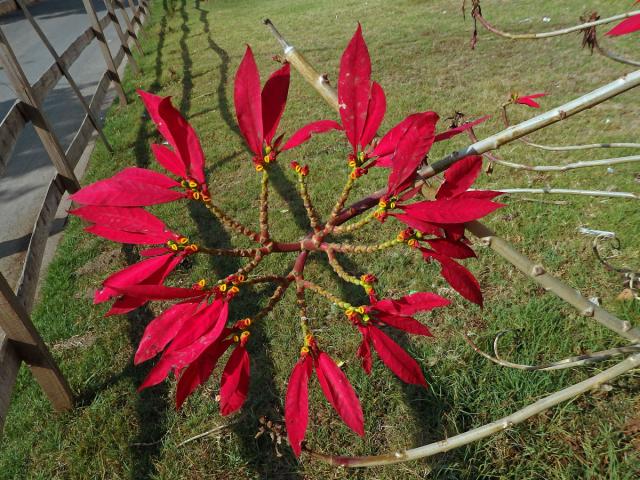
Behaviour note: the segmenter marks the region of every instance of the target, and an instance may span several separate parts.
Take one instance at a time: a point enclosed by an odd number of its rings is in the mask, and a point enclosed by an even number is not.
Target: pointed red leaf
[[[377,157],[384,157],[392,155],[395,151],[400,140],[411,126],[415,120],[419,118],[423,113],[416,113],[408,116],[387,132],[377,144],[371,153],[372,156]],[[391,166],[389,161],[389,165],[384,166]]]
[[[441,274],[449,284],[453,288],[462,296],[468,300],[483,307],[483,298],[479,283],[472,273],[464,267],[448,257],[428,250],[423,250],[423,255],[425,259],[434,258],[441,264]]]
[[[611,36],[618,36],[628,34],[640,30],[640,15],[636,15],[631,17],[624,20],[617,25],[606,33],[606,35]]]
[[[378,355],[388,368],[403,381],[410,384],[420,385],[426,387],[427,385],[426,381],[420,367],[414,359],[401,347],[389,337],[377,328],[373,327],[369,327],[371,340]]]
[[[433,336],[428,328],[417,320],[412,317],[386,313],[377,311],[374,316],[385,324],[394,328],[413,334],[432,337]]]
[[[281,151],[285,151],[298,146],[310,139],[313,134],[322,133],[332,130],[342,130],[342,126],[337,122],[330,120],[322,120],[320,121],[313,122],[306,125],[294,133],[288,140],[282,148]]]
[[[147,169],[136,167],[128,167],[117,173],[112,178],[114,179],[141,183],[151,185],[168,189],[180,186],[180,183],[173,179],[163,174]]]
[[[435,127],[439,117],[435,112],[425,112],[414,118],[413,122],[399,141],[392,162],[392,170],[388,180],[388,193],[391,195],[396,195],[403,191],[406,183],[412,180],[415,175],[417,170],[433,144]]]
[[[296,456],[300,456],[302,442],[304,439],[308,423],[308,386],[309,380],[312,370],[312,360],[309,354],[297,362],[293,369],[289,378],[285,400],[285,424],[290,445]]]
[[[170,287],[153,284],[137,284],[135,285],[108,285],[112,288],[122,294],[148,300],[165,300],[176,299],[199,298],[207,295],[211,292],[188,288]],[[150,260],[157,258],[153,256]]]
[[[151,148],[154,155],[159,164],[167,170],[177,176],[183,178],[187,179],[187,172],[185,166],[181,161],[178,155],[170,149],[164,145],[152,144]]]
[[[83,188],[70,197],[74,202],[84,205],[98,205],[128,207],[146,206],[170,202],[185,197],[183,192],[176,191],[153,185],[140,183],[136,181],[112,178],[102,180],[98,181]]]
[[[328,355],[324,352],[320,352],[316,360],[315,369],[322,390],[326,398],[340,416],[347,426],[359,435],[364,437],[364,421],[363,414],[359,400],[349,381],[346,376]]]
[[[148,324],[144,331],[134,358],[134,364],[139,364],[153,357],[163,350],[182,328],[184,324],[193,314],[198,307],[197,302],[186,302],[176,304],[170,307]]]
[[[165,247],[155,247],[153,248],[142,250],[139,252],[141,256],[149,257],[154,256],[161,255],[167,253],[172,253],[172,252],[169,248]]]
[[[482,157],[477,155],[472,155],[462,159],[455,163],[445,171],[444,176],[445,180],[438,190],[436,195],[436,199],[450,198],[468,190],[468,189],[475,181],[480,173],[482,166]]]
[[[424,234],[429,234],[437,236],[443,236],[444,234],[442,227],[436,224],[424,221],[415,217],[411,215],[398,213],[391,213],[391,215],[408,226]]]
[[[363,38],[360,23],[357,29],[341,58],[338,82],[338,99],[340,107],[339,112],[346,135],[354,150],[358,149],[367,118],[367,113],[371,91],[371,65],[369,53],[365,42]]]
[[[540,93],[538,94],[533,94],[531,95],[518,97],[515,102],[515,103],[529,106],[533,108],[540,108],[540,104],[536,102],[532,99],[543,97],[547,95],[546,93]]]
[[[418,312],[431,310],[449,305],[450,301],[436,294],[429,292],[419,292],[404,296],[397,300],[389,299],[385,299],[377,302],[370,308],[391,314],[404,315],[411,315]]]
[[[376,82],[372,82],[371,95],[368,107],[366,123],[362,135],[361,142],[362,148],[370,144],[377,132],[384,117],[386,110],[386,100],[384,92],[381,86]]]
[[[114,229],[100,225],[94,225],[84,228],[85,231],[115,242],[130,244],[140,244],[144,245],[163,244],[174,237],[171,232],[153,233],[137,233]]]
[[[466,244],[460,241],[455,241],[448,239],[428,239],[427,241],[433,250],[437,252],[452,258],[461,259],[472,258],[476,257],[475,252]]]
[[[290,79],[290,67],[287,62],[284,66],[274,72],[264,85],[261,96],[262,114],[262,120],[264,132],[264,139],[267,144],[271,144],[286,105]]]
[[[262,155],[263,141],[262,104],[260,85],[260,78],[259,73],[251,48],[247,46],[245,54],[238,69],[235,77],[234,90],[234,100],[237,120],[240,130],[250,149],[255,154]]]
[[[435,142],[443,141],[453,137],[487,120],[492,116],[487,115],[473,121],[462,124],[457,127],[451,128],[444,132],[440,133],[435,136]]]
[[[499,208],[503,205],[487,200],[467,198],[455,198],[451,199],[441,199],[434,201],[426,200],[401,207],[409,217],[413,217],[419,220],[434,223],[464,223],[481,218],[485,216]]]
[[[97,224],[113,229],[122,230],[134,233],[157,233],[166,231],[166,227],[164,223],[154,215],[141,208],[135,207],[128,208],[124,207],[96,206],[91,205],[84,206],[68,212],[79,217],[89,222]]]
[[[229,341],[216,343],[207,348],[181,375],[177,386],[176,395],[176,409],[180,408],[187,397],[200,385],[207,381],[214,369],[219,359],[233,342]]]
[[[220,336],[226,325],[228,317],[228,302],[221,300],[216,300],[195,313],[185,324],[169,348],[170,351],[184,350],[193,346],[200,349],[202,344],[210,345],[214,343]]]
[[[245,400],[248,392],[250,373],[250,361],[248,353],[245,348],[241,346],[237,346],[229,358],[222,375],[220,394],[220,409],[221,415],[226,416],[236,411],[241,407]]]

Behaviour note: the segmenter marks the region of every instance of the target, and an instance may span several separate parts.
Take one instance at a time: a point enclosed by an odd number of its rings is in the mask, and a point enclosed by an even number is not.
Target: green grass
[[[611,391],[588,394],[483,441],[423,461],[369,470],[341,470],[306,459],[298,464],[286,447],[280,459],[266,435],[255,439],[260,415],[280,421],[286,380],[297,355],[300,341],[292,292],[252,334],[252,389],[242,415],[221,419],[214,398],[218,375],[190,398],[180,413],[173,408],[173,381],[137,394],[136,388],[150,367],[133,367],[132,356],[145,324],[160,310],[155,305],[122,317],[103,318],[106,307],[91,305],[92,293],[103,277],[136,260],[136,252],[82,233],[80,221],[71,219],[45,283],[33,318],[78,397],[76,410],[56,415],[26,368],[21,371],[6,425],[0,455],[0,478],[266,478],[395,478],[632,479],[640,469],[639,441],[625,425],[637,415],[640,404],[638,372],[615,380]],[[578,36],[517,44],[481,33],[476,51],[468,49],[471,22],[462,20],[458,2],[442,0],[239,1],[153,1],[153,21],[144,34],[143,75],[126,78],[126,92],[133,101],[136,87],[171,96],[199,132],[209,161],[208,174],[216,200],[245,223],[256,226],[259,182],[234,122],[232,80],[246,43],[251,43],[263,76],[276,67],[270,57],[281,52],[260,20],[268,15],[317,68],[335,80],[341,52],[360,20],[372,55],[374,76],[385,88],[389,105],[384,130],[412,111],[432,109],[447,117],[457,110],[473,117],[492,112],[495,117],[477,130],[481,137],[500,130],[497,108],[512,92],[550,92],[543,106],[556,106],[630,70],[580,50]],[[354,354],[359,338],[329,305],[309,295],[310,312],[325,349],[341,360],[363,403],[367,436],[361,440],[343,426],[314,386],[308,444],[321,451],[349,454],[375,454],[443,439],[503,416],[551,392],[586,378],[606,365],[555,372],[522,372],[497,367],[478,356],[461,340],[461,331],[476,331],[484,349],[497,332],[511,328],[524,329],[521,340],[506,339],[508,356],[518,362],[540,362],[621,345],[625,342],[530,282],[488,249],[478,245],[479,260],[466,263],[482,282],[487,304],[483,311],[456,297],[431,267],[404,248],[378,255],[342,258],[352,271],[377,273],[385,296],[426,289],[453,297],[454,306],[421,318],[434,329],[435,339],[400,339],[425,368],[431,388],[427,391],[405,386],[376,361],[372,377],[363,375]],[[566,206],[531,202],[515,196],[486,221],[521,250],[588,296],[601,296],[603,305],[624,319],[638,322],[639,305],[614,301],[622,287],[618,277],[602,268],[591,254],[590,239],[576,234],[580,225],[617,232],[624,246],[617,261],[637,268],[640,255],[640,216],[637,201],[568,197]],[[320,210],[326,213],[343,184],[345,142],[337,135],[327,135],[280,159],[274,171],[271,217],[276,238],[293,241],[309,229],[287,163],[294,159],[311,165],[311,194]],[[151,165],[149,144],[159,139],[138,100],[111,107],[105,130],[116,150],[111,156],[98,144],[84,182],[103,178],[128,165]],[[606,16],[629,8],[628,0],[483,1],[486,17],[507,29],[524,32],[571,24],[588,6]],[[533,137],[548,144],[636,140],[640,103],[632,92]],[[611,175],[601,168],[558,174],[518,173],[501,168],[479,182],[486,187],[548,186],[638,191],[634,165],[619,165]],[[241,245],[201,208],[181,204],[156,208],[170,226],[209,246]],[[283,128],[289,132],[312,119],[335,118],[332,111],[295,72]],[[501,150],[506,158],[538,164],[605,158],[609,152],[599,151],[547,155],[515,143]],[[171,277],[185,285],[204,275],[213,280],[236,270],[240,260],[199,258]],[[348,299],[358,294],[337,279],[321,257],[311,256],[306,276]],[[267,290],[244,291],[233,314],[239,318],[255,312],[266,302]],[[398,227],[389,222],[382,228],[366,228],[355,237],[365,244],[387,238]],[[367,175],[353,194],[354,199],[385,184],[384,171]],[[283,272],[293,256],[271,256],[260,272]],[[230,428],[178,448],[182,440],[227,422]],[[464,137],[433,148],[434,159],[466,143]],[[614,42],[621,52],[634,56],[637,37]],[[513,113],[518,120],[535,113],[524,108]],[[634,153],[617,151],[610,156]]]

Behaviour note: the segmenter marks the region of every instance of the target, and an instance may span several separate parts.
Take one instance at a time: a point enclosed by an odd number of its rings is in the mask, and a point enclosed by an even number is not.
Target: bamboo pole
[[[611,192],[605,191],[585,190],[554,188],[497,188],[494,190],[507,194],[529,193],[540,194],[554,194],[577,195],[616,198],[626,198],[640,200],[640,195],[630,192]]]
[[[71,88],[81,103],[91,123],[99,135],[109,152],[113,152],[113,149],[105,136],[98,120],[92,112],[90,107],[71,75],[54,48],[42,30],[25,5],[23,0],[15,0],[29,22],[32,26],[43,43],[54,59],[56,64],[67,80]]]
[[[544,165],[536,166],[521,164],[495,158],[491,159],[491,161],[497,164],[520,170],[551,172],[562,172],[575,169],[584,168],[603,166],[607,166],[626,163],[631,163],[640,161],[640,155],[635,156],[621,157],[588,161],[583,161],[562,165]]]

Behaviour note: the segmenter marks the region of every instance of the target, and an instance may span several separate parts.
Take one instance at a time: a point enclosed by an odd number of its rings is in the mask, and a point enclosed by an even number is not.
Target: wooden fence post
[[[80,101],[91,123],[100,136],[107,149],[111,152],[114,151],[103,132],[98,120],[93,113],[83,95],[59,56],[40,27],[27,8],[23,0],[15,0],[29,22],[32,26],[43,43],[54,59],[61,72],[66,78],[71,88]]]
[[[128,45],[128,39],[122,30],[112,2],[112,0],[104,0],[104,3],[107,9],[109,17],[110,17],[121,43],[122,48],[126,55],[133,71],[137,75],[140,71],[140,70],[136,62]]]
[[[133,25],[130,19],[127,11],[125,6],[121,0],[114,0],[115,5],[121,10],[127,29],[128,36],[133,39],[135,45],[139,53],[142,55],[145,54],[140,44]]]
[[[15,295],[4,277],[0,273],[0,327],[6,335],[19,358],[29,365],[36,379],[56,410],[63,411],[73,408],[73,395],[67,382],[30,319],[28,314]]]
[[[113,82],[120,100],[123,105],[127,104],[126,96],[123,89],[121,80],[118,74],[116,66],[110,51],[102,28],[99,21],[91,0],[83,0],[83,3],[96,37],[99,43],[107,68],[108,74]]]
[[[61,177],[65,188],[72,193],[80,188],[79,183],[61,145],[56,137],[50,124],[42,111],[41,106],[32,89],[30,84],[17,60],[13,51],[0,27],[0,60],[6,72],[7,76],[15,91],[18,98],[22,102],[21,106],[25,117],[31,120],[38,135],[44,147]]]
[[[128,4],[130,9],[132,13],[132,21],[138,24],[139,28],[137,35],[144,33],[143,30],[143,25],[141,20],[136,14],[136,6],[133,0],[128,0]]]

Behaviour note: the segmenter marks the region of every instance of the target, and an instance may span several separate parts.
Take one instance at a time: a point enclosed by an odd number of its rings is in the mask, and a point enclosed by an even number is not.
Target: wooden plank
[[[140,71],[138,66],[129,47],[127,35],[125,35],[121,27],[117,16],[115,10],[112,0],[103,0],[106,7],[121,44],[121,46],[125,53],[128,59],[128,62],[131,67],[133,72],[137,75]]]
[[[18,283],[17,296],[27,312],[31,312],[35,298],[36,291],[39,278],[39,274],[46,245],[57,210],[64,192],[60,177],[56,175],[49,185],[31,235],[21,275]]]
[[[0,331],[0,438],[5,420],[10,403],[11,397],[16,380],[21,361],[11,345],[4,332]]]
[[[36,33],[54,59],[56,66],[65,77],[70,87],[80,102],[93,127],[98,133],[110,153],[113,150],[102,130],[100,123],[90,109],[88,104],[78,86],[53,46],[49,41],[47,37],[29,11],[25,5],[23,0],[16,0],[27,20],[36,32]]]
[[[27,122],[20,108],[20,101],[16,100],[4,118],[0,123],[0,174],[1,176],[9,162],[9,159],[18,138],[25,126]]]
[[[120,48],[114,60],[117,67],[121,67],[120,66],[123,61],[125,57],[125,51],[121,48]]]
[[[84,6],[94,31],[94,34],[98,41],[106,64],[107,70],[112,81],[114,81],[115,87],[121,103],[125,105],[128,103],[122,85],[122,83],[117,71],[117,67],[112,56],[104,34],[102,23],[106,19],[107,24],[110,20],[108,14],[99,21],[97,15],[92,3],[92,0],[83,0]]]
[[[89,45],[95,36],[93,28],[88,28],[72,42],[70,46],[60,55],[60,63],[68,70],[77,59],[85,48]],[[46,96],[62,77],[63,73],[55,61],[41,76],[33,85],[33,89],[37,99],[42,102]]]
[[[55,409],[59,411],[68,410],[73,407],[73,396],[68,384],[32,322],[26,311],[11,289],[4,277],[0,273],[0,328],[4,331],[12,346],[19,358],[29,365],[33,374]]]
[[[66,152],[67,157],[72,165],[76,165],[90,138],[93,128],[89,118],[85,115],[84,119],[79,129],[73,139]],[[89,107],[92,113],[97,116],[103,101],[105,97],[111,82],[108,72],[104,73],[100,81],[92,99]]]
[[[132,39],[139,53],[143,56],[144,52],[140,44],[133,25],[130,18],[125,6],[121,0],[113,0],[114,4],[121,10],[121,13],[126,25],[127,29],[127,33],[128,37]]]
[[[109,14],[107,13],[99,20],[99,24],[102,31],[107,28],[107,27],[111,21],[111,18]]]
[[[30,84],[23,71],[6,37],[0,27],[0,61],[13,88],[16,93],[17,98],[23,102],[21,109],[25,115],[32,123],[44,147],[58,172],[63,178],[65,188],[72,192],[77,191],[80,187],[77,179],[65,156],[63,149],[50,124],[40,107],[41,106],[34,94]]]

